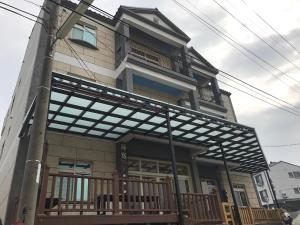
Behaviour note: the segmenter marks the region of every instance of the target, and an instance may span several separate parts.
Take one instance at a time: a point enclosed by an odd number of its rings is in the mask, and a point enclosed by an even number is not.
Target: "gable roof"
[[[284,163],[282,164],[287,164],[293,166],[299,167],[300,169],[300,166],[295,164],[290,163],[283,161],[279,161],[277,162],[270,162],[269,167],[272,167],[279,164]]]
[[[195,64],[198,66],[203,68],[204,69],[209,70],[207,71],[211,72],[215,74],[218,74],[219,71],[210,63],[197,51],[192,47],[190,47],[189,50],[189,52],[195,56],[203,65],[199,64],[194,61],[194,65]]]
[[[114,19],[118,20],[121,16],[124,13],[129,15],[139,20],[159,29],[170,34],[175,36],[180,39],[185,41],[188,42],[190,41],[190,38],[179,28],[173,23],[156,8],[144,8],[136,7],[124,6],[120,6],[116,14],[115,15]],[[142,15],[143,14],[151,14],[157,16],[162,22],[166,24],[169,28],[168,28],[157,23]]]

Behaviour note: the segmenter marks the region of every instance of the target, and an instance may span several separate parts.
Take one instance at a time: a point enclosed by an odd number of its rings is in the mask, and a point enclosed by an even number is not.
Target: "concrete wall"
[[[282,195],[285,194],[289,200],[294,199],[300,199],[300,194],[295,194],[294,189],[295,188],[300,188],[300,178],[289,178],[289,177],[288,173],[296,171],[300,172],[300,167],[298,166],[283,162],[282,162],[270,167],[270,176],[272,180],[275,190],[277,199],[283,199]]]
[[[112,142],[105,141],[97,139],[74,135],[57,133],[48,131],[46,139],[48,144],[48,154],[47,158],[46,163],[50,168],[50,173],[57,173],[59,159],[66,159],[88,161],[92,163],[92,176],[107,177],[111,177],[114,170],[116,170],[116,145]]]
[[[224,106],[227,110],[227,111],[225,115],[226,119],[233,122],[237,122],[237,120],[234,110],[230,96],[222,94],[222,98],[224,105]]]
[[[18,79],[13,95],[11,103],[7,112],[6,118],[4,122],[0,143],[0,164],[0,217],[5,224],[11,224],[11,218],[15,212],[15,203],[19,195],[22,182],[26,153],[27,149],[22,149],[22,146],[19,147],[20,138],[18,137],[25,115],[35,96],[37,86],[40,80],[41,73],[43,66],[43,61],[45,53],[46,33],[40,24],[35,24],[31,33]],[[46,18],[48,14],[44,14],[42,10],[39,16]],[[20,153],[23,157],[17,157]]]
[[[74,56],[66,43],[62,40],[58,41],[55,49],[54,66],[53,70],[57,72],[79,76],[92,80],[96,81],[103,84],[115,87],[116,83],[115,78],[111,75],[115,69],[115,33],[112,31],[89,20],[85,18],[81,18],[80,22],[88,24],[96,29],[96,38],[97,42],[96,45],[97,49],[88,48],[83,46],[84,45],[77,44],[68,39],[71,37],[71,31],[65,39],[67,40],[78,55],[85,63],[90,70],[89,74],[81,67]],[[62,24],[70,13],[68,10],[60,9],[60,13],[61,17],[59,20],[59,26]]]
[[[230,172],[232,184],[241,184],[245,186],[246,192],[248,197],[249,203],[251,207],[258,207],[260,206],[253,182],[252,183],[252,178],[250,174],[233,172]],[[230,192],[230,189],[227,177],[225,171],[221,171],[222,186],[223,186],[228,194],[228,201],[231,203],[233,203],[232,196]]]

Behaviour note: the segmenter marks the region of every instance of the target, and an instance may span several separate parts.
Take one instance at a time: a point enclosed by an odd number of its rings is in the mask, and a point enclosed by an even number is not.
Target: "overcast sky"
[[[248,8],[241,0],[219,0],[217,1],[229,10],[247,26],[258,34],[290,60],[294,65],[281,57],[268,46],[238,23],[227,13],[211,0],[188,0],[190,1],[179,1],[202,17],[228,33],[237,41],[295,79],[300,81],[300,71],[296,66],[300,66],[300,55],[293,49],[252,13],[250,9],[255,9],[259,14],[287,39],[300,49],[300,0],[243,0],[248,4]],[[201,24],[193,17],[188,14],[171,0],[149,0],[145,1],[137,0],[95,0],[94,5],[114,14],[120,5],[157,8],[188,35],[192,38],[189,45],[193,47],[217,68],[233,74],[241,79],[293,104],[300,109],[300,85],[273,68],[264,65],[268,72],[255,64],[226,42]],[[288,113],[255,99],[225,85],[219,84],[222,88],[232,93],[232,99],[239,122],[256,128],[262,146],[277,145],[295,143],[300,143],[300,117]],[[0,40],[0,59],[1,71],[0,94],[0,129],[12,97],[13,91],[20,69],[30,33],[34,23],[0,9],[0,18],[2,29]],[[283,160],[300,165],[300,145],[291,147],[271,148],[262,147],[269,162]],[[39,8],[28,2],[19,0],[6,0],[5,2],[38,15]],[[218,75],[218,79],[234,86],[239,86]],[[42,4],[42,0],[31,0],[38,4]]]

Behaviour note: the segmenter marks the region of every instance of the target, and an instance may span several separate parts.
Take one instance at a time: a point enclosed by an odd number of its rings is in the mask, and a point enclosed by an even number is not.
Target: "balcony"
[[[133,179],[131,178],[121,178],[115,173],[112,178],[92,177],[62,174],[48,174],[46,169],[39,203],[39,207],[37,217],[37,224],[43,225],[52,224],[115,224],[138,223],[178,223],[175,196],[172,190],[172,186],[170,178],[166,178],[159,182],[155,181]],[[212,224],[221,223],[223,220],[220,201],[217,194],[186,193],[181,195],[181,199],[185,216],[186,224],[197,224],[208,223]]]

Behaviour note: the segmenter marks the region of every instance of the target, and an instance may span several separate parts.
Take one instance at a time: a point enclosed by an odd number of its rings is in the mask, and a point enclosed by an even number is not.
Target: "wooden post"
[[[119,176],[117,171],[114,171],[113,174],[113,194],[112,192],[113,196],[113,211],[115,215],[118,214],[119,214]],[[108,194],[109,196],[109,193]]]
[[[169,202],[169,205],[171,213],[174,212],[175,212],[174,202],[173,199],[173,195],[172,188],[171,179],[170,177],[166,177],[166,183],[167,181],[166,190],[167,198]]]
[[[252,209],[253,208],[249,207],[249,211],[251,220],[251,224],[255,225],[255,220]]]
[[[49,168],[46,164],[45,167],[44,174],[43,176],[42,187],[41,189],[39,202],[38,213],[43,214],[44,214],[46,199],[47,192],[48,186],[47,188],[48,184],[49,172]]]

